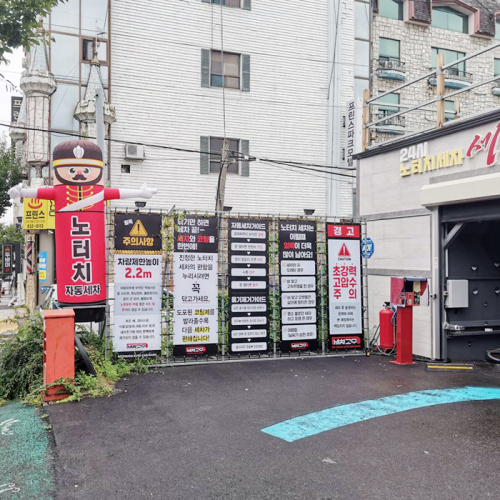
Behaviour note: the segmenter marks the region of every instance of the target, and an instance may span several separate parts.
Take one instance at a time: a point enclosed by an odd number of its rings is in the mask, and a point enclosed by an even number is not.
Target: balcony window
[[[393,93],[394,94],[389,94],[383,97],[378,100],[378,106],[379,118],[381,118],[397,113],[399,110],[400,99],[400,95]]]
[[[468,15],[460,13],[448,7],[434,7],[432,11],[432,26],[452,31],[464,33],[468,33]]]
[[[465,53],[451,50],[432,47],[431,50],[431,65],[433,69],[437,67],[437,54],[442,53],[444,54],[444,65],[451,63],[456,60],[465,57]],[[465,60],[456,65],[451,67],[447,69],[448,74],[452,76],[460,76],[465,74]]]
[[[403,20],[403,0],[379,0],[378,5],[379,3],[379,16],[397,20]]]
[[[391,59],[400,60],[400,41],[392,39],[384,38],[380,38],[380,48],[379,55],[381,59]]]

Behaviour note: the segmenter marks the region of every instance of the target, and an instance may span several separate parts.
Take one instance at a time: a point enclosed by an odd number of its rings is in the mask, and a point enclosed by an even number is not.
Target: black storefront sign
[[[12,274],[13,270],[14,263],[13,250],[13,244],[3,244],[2,249],[2,271],[3,275],[8,275]]]
[[[280,220],[279,225],[279,245],[281,297],[281,337],[280,348],[282,352],[317,350],[318,346],[317,317],[318,305],[316,271],[317,247],[316,222],[296,220]]]
[[[179,215],[175,219],[174,244],[174,356],[194,356],[217,355],[218,351],[218,233],[217,218],[192,215]]]
[[[162,250],[161,229],[161,215],[149,214],[145,215],[129,214],[115,214],[115,250],[124,251],[128,251],[132,253],[139,251],[152,251],[156,252]]]
[[[229,219],[229,226],[229,354],[262,354],[269,352],[269,263],[268,246],[269,224],[267,220],[253,219]]]

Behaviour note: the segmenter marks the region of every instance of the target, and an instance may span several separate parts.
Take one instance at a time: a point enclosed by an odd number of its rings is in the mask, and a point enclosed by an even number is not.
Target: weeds
[[[28,318],[15,337],[5,342],[0,351],[0,407],[7,400],[20,399],[29,404],[40,405],[42,401],[43,385],[43,320],[40,314],[35,314]],[[70,396],[64,401],[78,401],[87,396],[96,397],[110,395],[114,392],[114,384],[132,370],[139,372],[148,372],[148,361],[139,359],[132,365],[120,359],[113,363],[110,359],[105,359],[105,339],[85,329],[81,325],[77,325],[77,330],[96,371],[96,376],[86,374],[80,355],[76,353],[75,365],[76,375],[74,379],[61,379],[51,386],[61,386]]]

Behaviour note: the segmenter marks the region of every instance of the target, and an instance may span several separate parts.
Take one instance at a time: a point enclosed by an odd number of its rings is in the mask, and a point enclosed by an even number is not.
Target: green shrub
[[[0,351],[0,399],[16,399],[25,397],[43,382],[43,319],[38,313],[28,319],[25,325],[20,327],[16,336],[2,344]]]

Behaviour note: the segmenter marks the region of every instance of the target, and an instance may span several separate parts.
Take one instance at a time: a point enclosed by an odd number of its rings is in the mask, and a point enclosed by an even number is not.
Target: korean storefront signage
[[[55,205],[53,200],[43,200],[27,198],[23,200],[23,229],[28,230],[40,230],[55,229],[55,213],[54,209]]]
[[[162,264],[161,215],[143,215],[115,214],[114,297],[113,349],[121,357],[153,357],[161,354]]]
[[[229,219],[229,336],[230,354],[238,354],[247,353],[256,354],[269,352],[269,296],[268,275],[269,271],[268,252],[268,221],[256,219]]]
[[[43,282],[47,280],[47,252],[45,251],[40,251],[39,253],[38,264],[38,277],[39,281]]]
[[[360,245],[361,238],[359,225],[327,224],[328,259],[329,332],[328,349],[361,349],[363,345],[362,313]]]
[[[317,294],[316,271],[316,222],[293,220],[280,220],[279,225],[279,243],[281,294],[281,350],[285,352],[301,350],[317,350],[318,346],[317,333]]]
[[[178,215],[175,219],[174,242],[174,310],[173,314],[174,328],[174,356],[216,355],[218,350],[218,251],[217,218],[193,215]]]
[[[2,249],[2,275],[8,275],[12,274],[14,262],[13,261],[13,244],[3,244]]]

